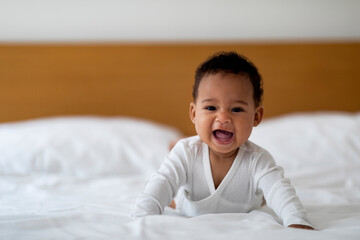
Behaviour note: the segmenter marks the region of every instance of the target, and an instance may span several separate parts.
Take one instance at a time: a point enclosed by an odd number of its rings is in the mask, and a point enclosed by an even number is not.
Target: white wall
[[[265,40],[282,41],[312,41],[317,40],[340,41],[360,41],[360,0],[184,0],[180,1],[164,0],[0,0],[0,42],[13,42],[92,41],[209,41],[261,41]]]

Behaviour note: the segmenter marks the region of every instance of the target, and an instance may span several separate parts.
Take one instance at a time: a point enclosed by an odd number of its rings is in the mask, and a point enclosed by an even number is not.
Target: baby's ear
[[[190,103],[189,114],[190,118],[193,123],[195,123],[195,119],[196,111],[195,112],[196,107],[194,102],[192,102]]]
[[[263,106],[260,106],[255,109],[254,120],[254,124],[253,126],[255,127],[259,125],[263,117],[263,110],[264,112]]]

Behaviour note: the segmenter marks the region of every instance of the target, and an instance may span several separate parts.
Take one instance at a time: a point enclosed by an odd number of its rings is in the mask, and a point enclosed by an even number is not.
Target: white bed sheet
[[[316,137],[317,124],[324,126],[324,119],[327,123],[335,115],[315,115],[316,123],[314,127],[314,116],[289,116],[264,123],[262,128],[257,129],[252,140],[261,142],[283,163],[288,175],[293,181],[299,196],[307,210],[309,219],[319,231],[313,231],[287,228],[283,227],[271,210],[266,207],[247,213],[209,214],[191,218],[177,216],[173,210],[168,208],[163,216],[149,216],[133,220],[129,216],[136,198],[143,189],[149,176],[148,167],[156,168],[160,161],[139,165],[139,171],[122,172],[118,174],[111,173],[107,170],[103,175],[98,172],[89,171],[85,174],[53,171],[38,172],[31,168],[28,172],[20,171],[2,171],[0,175],[0,239],[170,239],[317,239],[360,239],[360,189],[359,185],[360,155],[356,155],[360,135],[350,134],[353,138],[341,149],[347,153],[353,151],[351,155],[347,154],[343,159],[333,159],[325,154],[311,161],[301,164],[305,155],[295,155],[292,164],[283,158],[273,142],[264,140],[284,137],[288,126],[284,127],[280,122],[298,124],[299,117],[303,127],[310,127],[314,130],[308,140]],[[348,120],[359,122],[360,114],[355,115],[340,115]],[[177,135],[171,130],[165,130],[169,140]],[[325,151],[330,147],[320,144],[325,148],[318,147],[316,151]],[[4,167],[9,159],[0,159]],[[269,130],[275,126],[279,129],[275,132]],[[357,133],[357,126],[349,131]],[[298,144],[302,142],[297,137],[294,141]],[[306,135],[300,138],[306,141]],[[340,137],[340,133],[333,137]],[[342,141],[334,143],[339,145]]]
[[[276,219],[271,210],[265,208],[242,214],[235,213],[217,214],[212,214],[189,218],[178,216],[170,209],[166,210],[166,215],[158,216],[150,216],[135,220],[131,220],[129,216],[136,197],[143,187],[146,180],[143,176],[134,174],[115,177],[107,177],[91,179],[80,179],[72,177],[42,176],[17,176],[1,178],[0,239],[135,239],[258,239],[294,239],[360,239],[360,194],[358,189],[298,189],[299,195],[308,211],[309,218],[320,231],[313,231],[284,228]]]

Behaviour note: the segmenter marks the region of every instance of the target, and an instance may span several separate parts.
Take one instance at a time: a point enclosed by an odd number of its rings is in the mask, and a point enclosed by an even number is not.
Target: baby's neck
[[[215,189],[217,189],[229,171],[237,155],[238,149],[232,152],[228,153],[220,153],[220,154],[209,149],[210,153],[209,154],[210,159],[211,171]]]
[[[221,153],[213,151],[214,150],[209,149],[209,152],[210,160],[214,162],[233,162],[237,155],[239,149],[237,149],[231,152],[225,153]]]

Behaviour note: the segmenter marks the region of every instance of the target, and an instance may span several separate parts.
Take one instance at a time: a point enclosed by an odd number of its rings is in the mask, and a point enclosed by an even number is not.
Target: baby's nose
[[[216,120],[221,123],[223,124],[226,123],[230,123],[231,121],[230,114],[226,111],[219,111],[217,115],[217,116]]]

